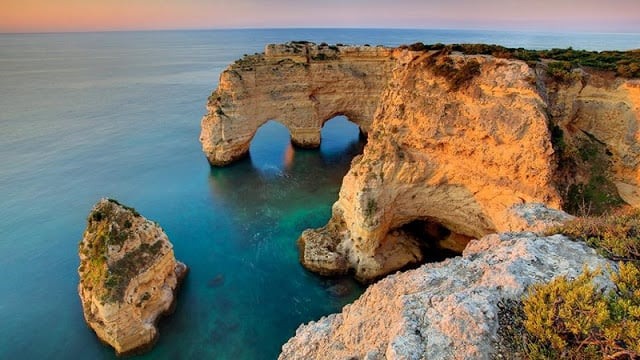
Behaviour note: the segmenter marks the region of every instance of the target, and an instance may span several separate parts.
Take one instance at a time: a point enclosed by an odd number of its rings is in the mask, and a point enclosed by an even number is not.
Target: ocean
[[[280,29],[36,34],[0,34],[0,270],[0,359],[115,359],[113,350],[101,344],[84,322],[77,292],[77,248],[91,207],[100,197],[113,197],[162,225],[174,245],[176,257],[191,268],[182,289],[175,314],[161,322],[159,343],[143,359],[273,359],[298,326],[334,312],[356,299],[365,289],[348,278],[328,279],[313,275],[299,266],[296,240],[303,229],[325,225],[352,157],[363,151],[357,127],[341,116],[329,121],[323,129],[323,142],[320,150],[301,150],[290,147],[287,129],[276,122],[268,122],[259,131],[251,146],[251,157],[226,168],[211,169],[199,148],[199,127],[207,99],[226,65],[245,54],[260,52],[267,43],[301,40],[332,43],[398,45],[421,41],[426,43],[479,42],[537,49],[560,47],[594,50],[640,48],[640,34],[566,34],[519,32],[440,30],[331,29]]]

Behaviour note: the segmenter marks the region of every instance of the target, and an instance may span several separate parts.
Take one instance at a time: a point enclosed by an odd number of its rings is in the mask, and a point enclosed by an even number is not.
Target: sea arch
[[[369,130],[382,94],[391,76],[392,63],[391,50],[380,47],[328,47],[306,43],[293,43],[284,45],[268,45],[264,54],[247,56],[231,65],[221,74],[218,87],[210,96],[207,106],[208,112],[202,119],[200,140],[209,163],[215,166],[224,166],[248,154],[250,144],[259,127],[270,120],[276,119],[289,129],[293,145],[304,148],[317,148],[321,141],[321,130],[324,123],[339,115],[343,115],[359,126],[361,133],[366,134]]]

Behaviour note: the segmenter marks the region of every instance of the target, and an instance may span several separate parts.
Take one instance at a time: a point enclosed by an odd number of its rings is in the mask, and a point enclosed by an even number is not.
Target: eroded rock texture
[[[439,224],[460,238],[477,238],[496,231],[519,230],[518,223],[509,210],[514,204],[537,202],[559,208],[560,199],[553,184],[553,156],[544,103],[536,90],[533,71],[524,63],[480,56],[449,56],[458,70],[473,60],[479,64],[479,73],[464,87],[453,91],[447,78],[435,74],[430,53],[417,57],[407,52],[406,62],[395,69],[393,78],[383,95],[363,155],[355,159],[343,182],[339,199],[333,207],[333,217],[325,228],[305,231],[300,240],[303,264],[314,270],[330,269],[337,274],[354,269],[357,277],[365,281],[374,279],[411,263],[418,263],[422,260],[421,241],[402,232],[402,227],[416,221]]]
[[[96,333],[100,340],[112,346],[118,355],[143,352],[153,346],[158,336],[156,323],[160,317],[173,311],[176,300],[176,292],[187,271],[187,267],[175,259],[171,243],[159,225],[144,218],[134,210],[121,205],[111,199],[102,199],[94,207],[88,217],[88,224],[79,247],[80,265],[79,269],[80,281],[78,289],[86,322]]]
[[[352,304],[344,307],[341,313],[328,316],[299,327],[295,336],[284,345],[279,359],[406,359],[491,359],[494,351],[493,345],[498,327],[498,302],[502,299],[520,299],[527,286],[539,282],[547,282],[557,276],[575,277],[587,266],[591,268],[611,269],[609,262],[598,256],[593,249],[560,235],[541,237],[531,233],[492,234],[469,243],[463,255],[440,263],[424,265],[418,269],[391,275],[370,286],[364,294]],[[608,281],[604,276],[601,283],[605,286]]]
[[[604,181],[594,181],[594,177],[605,175],[615,188],[611,192],[600,191],[604,195],[615,194],[615,189],[625,202],[635,207],[640,207],[640,193],[638,187],[640,180],[639,166],[640,154],[638,123],[640,116],[640,81],[617,78],[608,73],[596,72],[587,73],[579,70],[574,70],[572,78],[568,81],[558,82],[548,78],[543,71],[538,71],[541,96],[548,99],[550,120],[562,133],[560,148],[560,170],[558,174],[558,188],[566,199],[575,198],[575,194],[569,194],[571,187],[577,184],[603,188],[609,185]]]

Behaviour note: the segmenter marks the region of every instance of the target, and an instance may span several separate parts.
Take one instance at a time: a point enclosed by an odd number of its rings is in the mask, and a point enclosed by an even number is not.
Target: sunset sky
[[[91,31],[106,30],[189,29],[282,27],[367,27],[497,29],[526,30],[615,32],[631,32],[640,33],[640,0],[449,0],[445,1],[425,0],[211,0],[2,0],[0,4],[0,32]]]

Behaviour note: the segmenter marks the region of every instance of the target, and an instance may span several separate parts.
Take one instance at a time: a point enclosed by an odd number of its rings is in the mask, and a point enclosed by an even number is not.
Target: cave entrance
[[[467,245],[473,238],[462,234],[455,233],[440,223],[433,219],[416,219],[394,230],[398,235],[408,237],[417,242],[422,254],[422,263],[440,262],[453,257],[460,256]]]

